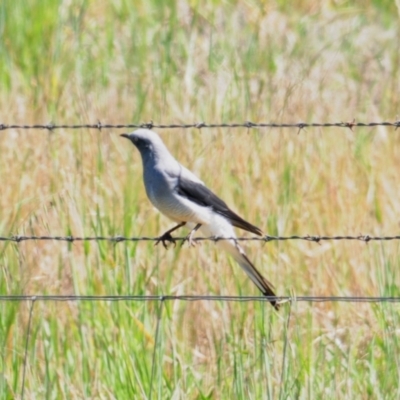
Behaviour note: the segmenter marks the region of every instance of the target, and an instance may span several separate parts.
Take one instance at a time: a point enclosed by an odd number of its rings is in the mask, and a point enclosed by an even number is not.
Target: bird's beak
[[[129,139],[129,135],[130,134],[124,133],[119,136]]]

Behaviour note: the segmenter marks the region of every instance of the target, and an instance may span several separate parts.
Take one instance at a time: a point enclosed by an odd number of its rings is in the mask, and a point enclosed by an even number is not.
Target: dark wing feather
[[[211,207],[216,212],[223,216],[231,222],[233,226],[253,233],[262,237],[262,231],[257,227],[251,224],[243,219],[231,210],[229,208],[225,202],[218,197],[204,185],[200,183],[184,178],[180,175],[176,189],[178,194],[192,201],[197,204],[207,207]]]

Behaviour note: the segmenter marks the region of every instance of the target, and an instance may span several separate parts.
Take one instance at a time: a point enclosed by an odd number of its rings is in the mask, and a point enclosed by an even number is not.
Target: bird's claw
[[[196,246],[196,242],[193,239],[193,233],[195,232],[191,232],[190,234],[186,236],[186,237],[182,242],[182,247],[183,245],[187,240],[188,242],[188,246],[190,247],[194,247]]]
[[[165,249],[168,249],[167,243],[169,242],[174,244],[174,248],[176,245],[176,240],[172,237],[170,233],[165,233],[159,237],[155,243],[155,246],[159,244],[161,242]]]

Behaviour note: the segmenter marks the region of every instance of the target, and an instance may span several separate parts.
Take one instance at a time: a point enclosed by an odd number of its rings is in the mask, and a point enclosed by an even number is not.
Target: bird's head
[[[163,142],[158,134],[148,129],[139,129],[129,133],[124,133],[120,135],[120,136],[130,140],[137,148],[140,152],[143,160],[153,159],[158,158],[162,153],[169,153]]]
[[[155,151],[158,145],[164,146],[162,141],[158,134],[148,129],[139,129],[130,133],[124,133],[120,135],[120,136],[130,140],[138,149],[141,153],[147,151]]]

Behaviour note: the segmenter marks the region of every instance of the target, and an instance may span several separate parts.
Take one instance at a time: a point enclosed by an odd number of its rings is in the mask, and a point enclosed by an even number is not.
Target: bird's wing
[[[185,176],[187,174],[181,174],[177,180],[177,184],[175,189],[178,195],[182,196],[199,205],[207,207],[211,207],[212,210],[226,218],[234,226],[261,236],[262,232],[259,228],[251,224],[243,219],[231,210],[229,208],[225,202],[218,197],[199,180],[195,181]]]

